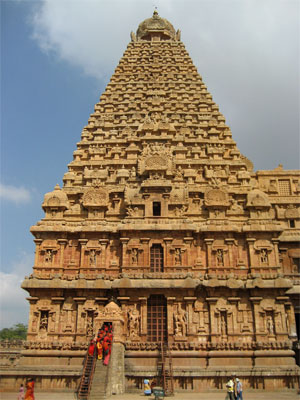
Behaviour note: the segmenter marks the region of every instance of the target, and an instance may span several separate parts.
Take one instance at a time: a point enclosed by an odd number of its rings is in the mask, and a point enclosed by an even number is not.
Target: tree
[[[17,323],[19,324],[15,324],[13,327],[9,328],[4,328],[1,330],[0,331],[0,340],[14,340],[18,339],[25,340],[27,335],[27,331],[28,327],[25,325],[21,323]]]

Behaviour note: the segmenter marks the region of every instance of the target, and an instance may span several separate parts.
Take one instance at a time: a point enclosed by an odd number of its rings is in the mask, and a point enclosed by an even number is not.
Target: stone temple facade
[[[46,194],[42,205],[46,216],[31,228],[36,246],[35,262],[32,275],[25,278],[22,286],[29,294],[30,312],[28,338],[14,369],[36,375],[42,387],[76,386],[88,341],[103,321],[116,321],[115,341],[122,349],[120,361],[127,391],[139,387],[145,376],[152,377],[156,375],[159,344],[162,339],[169,343],[172,355],[175,390],[203,390],[223,387],[229,373],[238,373],[245,387],[272,389],[296,387],[299,375],[296,357],[299,331],[300,255],[300,175],[298,170],[284,170],[281,165],[274,169],[254,172],[252,162],[240,153],[223,116],[214,102],[176,31],[170,23],[154,12],[153,16],[140,24],[136,33],[131,33],[131,40],[86,126],[63,179],[63,187],[56,186],[52,192]],[[117,306],[107,308],[112,298]]]

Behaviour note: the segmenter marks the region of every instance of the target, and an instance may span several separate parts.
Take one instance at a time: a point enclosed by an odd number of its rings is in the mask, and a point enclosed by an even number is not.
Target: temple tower
[[[19,364],[54,387],[59,385],[58,371],[68,385],[75,386],[86,347],[109,300],[113,297],[122,313],[120,340],[124,346],[126,390],[138,388],[145,376],[155,377],[159,341],[168,341],[173,357],[175,390],[204,390],[215,385],[221,389],[229,374],[238,372],[246,387],[270,389],[295,386],[300,372],[295,362],[293,343],[297,343],[300,253],[298,245],[300,234],[300,171],[284,170],[281,166],[271,171],[254,171],[252,163],[239,151],[223,116],[214,102],[183,44],[178,30],[155,12],[153,16],[140,24],[136,33],[131,33],[131,40],[85,127],[63,180],[63,185],[46,194],[42,205],[46,216],[31,229],[37,247],[32,276],[25,278],[22,287],[29,292],[30,311],[28,339]]]

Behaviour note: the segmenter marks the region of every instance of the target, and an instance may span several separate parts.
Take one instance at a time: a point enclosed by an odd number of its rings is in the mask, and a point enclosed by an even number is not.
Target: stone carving
[[[209,189],[205,194],[205,205],[208,206],[214,207],[218,206],[225,207],[229,207],[230,203],[229,202],[228,195],[224,190],[218,189]]]
[[[172,160],[172,154],[170,148],[158,143],[154,143],[150,144],[147,144],[144,148],[141,156],[138,163],[139,173],[142,174],[146,171],[171,171],[173,167]]]
[[[174,314],[175,330],[175,336],[180,337],[186,337],[187,322],[187,318],[186,311],[182,309],[182,308],[181,304],[178,304],[177,309],[177,313]]]
[[[274,326],[273,319],[271,315],[268,315],[266,319],[267,329],[268,333],[271,335],[275,334],[274,333]]]
[[[136,305],[134,305],[134,307],[129,310],[128,313],[128,326],[129,334],[130,338],[136,338],[139,336],[140,328],[140,316],[138,311],[136,307]]]
[[[138,262],[138,250],[137,248],[133,248],[131,251],[131,260],[132,264],[137,264]]]
[[[104,188],[98,189],[96,189],[92,188],[94,189],[89,189],[84,193],[82,201],[84,207],[95,206],[106,206],[108,205],[109,197],[108,193]]]
[[[49,249],[47,250],[46,251],[44,256],[44,260],[46,264],[51,264],[53,260],[53,250]]]

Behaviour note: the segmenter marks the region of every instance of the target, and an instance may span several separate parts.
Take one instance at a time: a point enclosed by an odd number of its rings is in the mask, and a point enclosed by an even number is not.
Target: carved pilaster
[[[86,247],[86,245],[88,241],[87,239],[79,239],[79,242],[81,246],[80,259],[80,266],[81,268],[84,267],[84,259]]]
[[[34,239],[34,241],[36,245],[35,254],[34,267],[37,267],[39,263],[40,247],[41,244],[43,240],[41,239]]]
[[[140,330],[141,336],[146,335],[147,335],[147,297],[139,297],[140,307],[140,319],[141,317]]]
[[[128,255],[127,246],[130,239],[128,238],[120,238],[120,240],[122,244],[122,268],[130,266],[129,265]]]
[[[206,245],[207,264],[207,269],[211,268],[212,266],[212,246],[214,239],[206,238],[204,241]]]

